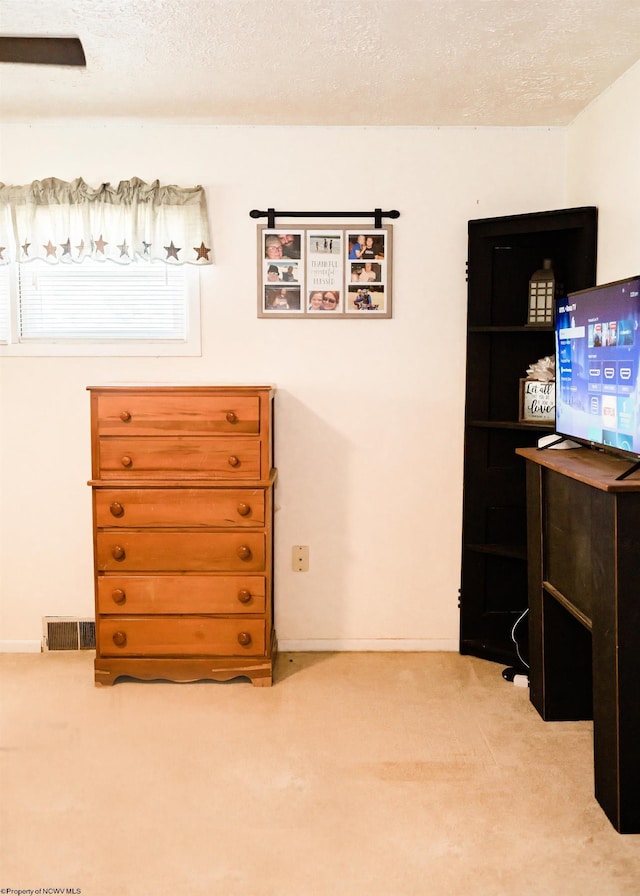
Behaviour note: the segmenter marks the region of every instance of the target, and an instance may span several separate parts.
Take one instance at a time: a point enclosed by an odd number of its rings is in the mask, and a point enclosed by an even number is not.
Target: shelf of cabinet
[[[472,543],[474,544],[465,544],[465,549],[476,553],[485,554],[513,559],[526,561],[527,558],[526,545],[486,544]]]
[[[490,334],[517,333],[531,335],[535,333],[553,333],[555,329],[551,326],[537,326],[511,325],[473,325],[468,327],[468,334],[486,333]]]
[[[489,429],[497,429],[523,431],[540,431],[545,432],[554,429],[554,422],[540,422],[536,421],[532,422],[520,421],[490,420],[470,420],[465,424],[470,427]]]

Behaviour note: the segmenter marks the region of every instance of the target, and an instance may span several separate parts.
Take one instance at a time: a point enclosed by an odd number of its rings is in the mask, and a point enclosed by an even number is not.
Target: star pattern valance
[[[78,263],[89,257],[100,261],[109,259],[123,265],[135,261],[162,261],[172,264],[212,264],[205,191],[201,186],[182,188],[173,185],[161,186],[157,180],[148,184],[137,178],[120,182],[116,188],[107,182],[94,189],[79,178],[70,183],[53,177],[22,186],[0,185],[0,265],[12,262],[26,263],[39,258],[49,263]]]

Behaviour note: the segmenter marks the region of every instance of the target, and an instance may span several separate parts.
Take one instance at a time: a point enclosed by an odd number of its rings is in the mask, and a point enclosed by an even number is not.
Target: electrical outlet
[[[299,572],[307,572],[309,569],[309,547],[302,545],[294,545],[292,548],[292,570]]]

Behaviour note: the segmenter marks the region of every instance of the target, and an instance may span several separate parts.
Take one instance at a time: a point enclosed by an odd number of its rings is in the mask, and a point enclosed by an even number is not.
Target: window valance
[[[137,178],[120,182],[116,188],[107,182],[94,189],[79,178],[69,183],[53,177],[22,186],[0,185],[0,265],[14,262],[25,263],[38,259],[51,263],[78,263],[89,257],[99,261],[110,260],[123,264],[139,261],[161,261],[171,264],[212,264],[205,191],[201,186],[183,188],[172,185],[161,186],[157,180],[148,184]]]

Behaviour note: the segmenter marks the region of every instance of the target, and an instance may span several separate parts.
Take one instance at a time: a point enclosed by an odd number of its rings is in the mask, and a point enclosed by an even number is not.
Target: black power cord
[[[516,649],[516,652],[521,665],[508,667],[503,670],[502,675],[505,680],[510,682],[514,682],[516,676],[524,676],[528,678],[529,663],[522,656],[516,635],[517,628],[526,617],[529,611],[527,607],[516,620],[511,631],[511,637]]]

